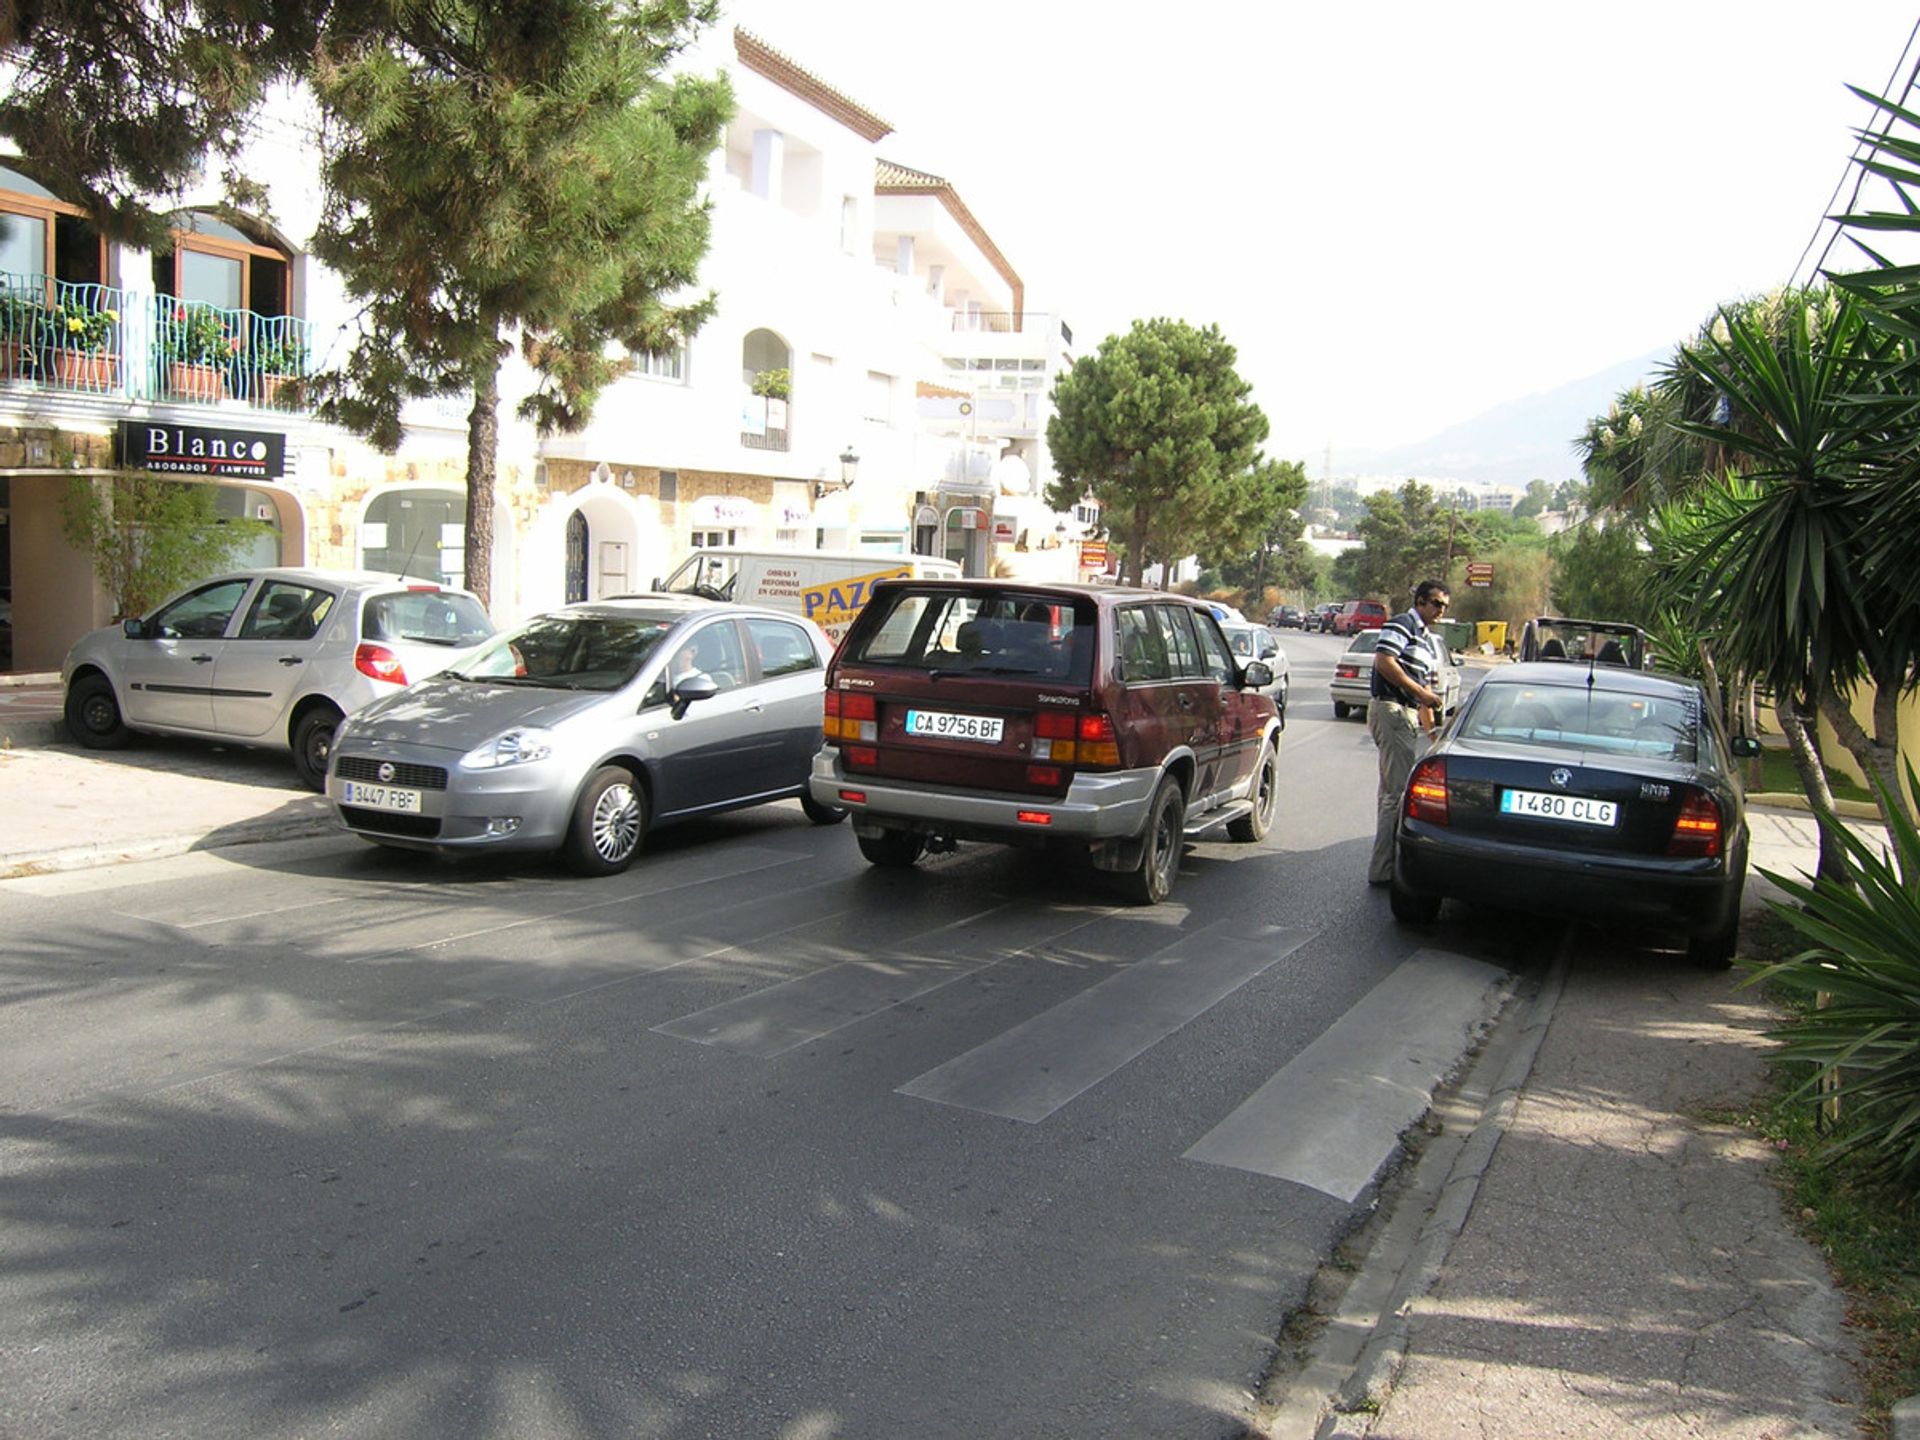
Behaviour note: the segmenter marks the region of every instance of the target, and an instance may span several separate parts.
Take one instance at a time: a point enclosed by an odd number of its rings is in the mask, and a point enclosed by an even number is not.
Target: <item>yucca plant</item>
[[[1863,839],[1828,814],[1818,816],[1841,860],[1842,876],[1816,878],[1811,885],[1763,870],[1792,899],[1771,906],[1812,945],[1800,954],[1772,964],[1755,964],[1747,984],[1772,983],[1816,1001],[1816,1006],[1774,1032],[1787,1058],[1814,1067],[1795,1097],[1838,1099],[1842,1122],[1831,1154],[1859,1153],[1872,1170],[1911,1189],[1920,1189],[1920,833],[1899,803],[1883,795],[1881,811],[1889,818],[1890,853]],[[1908,787],[1920,785],[1908,764]]]

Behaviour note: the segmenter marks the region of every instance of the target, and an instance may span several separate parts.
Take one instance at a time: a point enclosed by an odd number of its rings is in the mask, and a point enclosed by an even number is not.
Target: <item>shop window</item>
[[[361,536],[361,566],[367,570],[425,579],[444,584],[457,584],[454,574],[464,568],[464,522],[467,496],[460,491],[412,490],[382,494],[369,504]]]

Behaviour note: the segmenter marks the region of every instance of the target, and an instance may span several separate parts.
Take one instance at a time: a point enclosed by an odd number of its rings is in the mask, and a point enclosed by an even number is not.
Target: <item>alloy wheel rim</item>
[[[639,826],[637,796],[631,786],[617,783],[604,791],[596,803],[593,814],[592,833],[594,848],[603,860],[616,863],[630,855],[638,840]]]

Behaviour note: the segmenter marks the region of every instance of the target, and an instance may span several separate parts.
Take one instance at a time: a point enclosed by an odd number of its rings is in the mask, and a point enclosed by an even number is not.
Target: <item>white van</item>
[[[784,608],[805,617],[825,630],[836,647],[868,598],[875,581],[894,578],[961,578],[961,565],[951,560],[927,556],[851,550],[783,551],[720,547],[700,548],[666,578],[655,582],[654,589]]]

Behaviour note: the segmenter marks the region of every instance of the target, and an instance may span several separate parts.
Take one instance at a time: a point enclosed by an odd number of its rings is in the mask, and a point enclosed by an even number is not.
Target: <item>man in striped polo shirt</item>
[[[1443,581],[1428,579],[1415,588],[1413,608],[1393,617],[1381,629],[1374,654],[1368,724],[1378,752],[1379,780],[1375,842],[1369,868],[1369,884],[1383,885],[1392,881],[1397,820],[1405,788],[1425,733],[1421,720],[1421,708],[1428,707],[1437,722],[1444,699],[1435,687],[1439,677],[1438,641],[1430,627],[1448,608],[1451,594]]]

